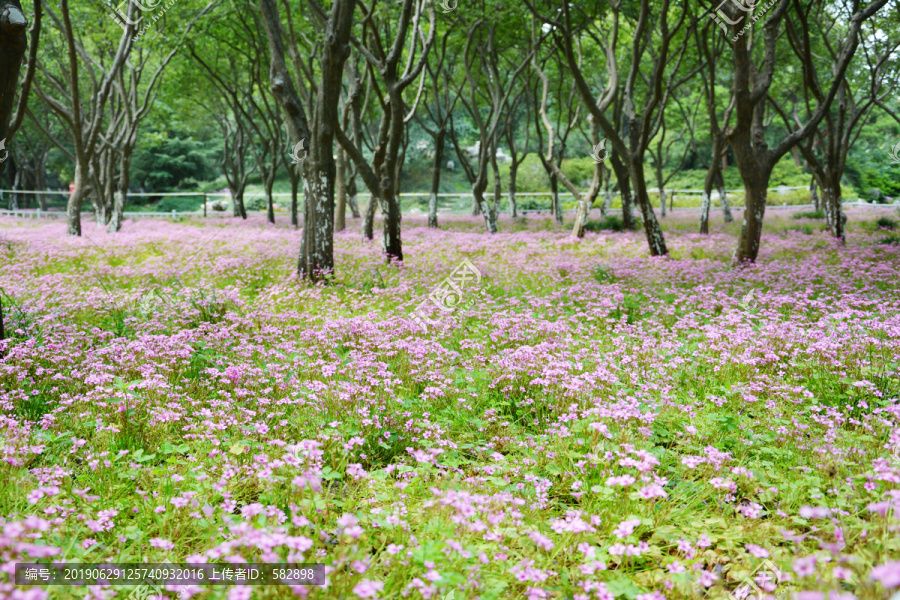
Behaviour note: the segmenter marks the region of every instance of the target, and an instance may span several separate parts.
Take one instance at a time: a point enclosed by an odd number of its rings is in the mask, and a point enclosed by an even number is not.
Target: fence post
[[[173,222],[174,221],[176,220],[176,211],[174,208],[171,212]]]
[[[207,195],[205,192],[203,195],[203,215],[205,219],[207,216]]]

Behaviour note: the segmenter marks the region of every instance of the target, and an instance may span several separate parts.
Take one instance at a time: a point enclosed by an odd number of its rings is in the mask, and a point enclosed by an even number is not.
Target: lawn
[[[168,598],[467,599],[659,600],[767,593],[780,599],[799,591],[801,600],[885,599],[900,582],[900,242],[883,219],[900,220],[892,209],[851,209],[847,245],[842,248],[823,231],[823,222],[770,210],[758,264],[739,270],[730,265],[739,224],[724,225],[716,213],[710,237],[696,234],[696,215],[679,214],[664,221],[671,257],[648,258],[643,233],[590,232],[579,242],[548,216],[501,222],[501,234],[486,235],[481,217],[446,217],[439,231],[424,228],[423,217],[403,219],[404,265],[384,266],[378,243],[361,240],[356,220],[335,239],[337,272],[331,284],[308,288],[293,276],[301,234],[284,223],[266,225],[264,218],[127,222],[118,235],[86,223],[84,238],[66,238],[64,223],[0,219],[0,281],[8,336],[0,378],[0,598],[125,598],[134,587],[30,587],[11,584],[14,562],[303,562],[327,564],[327,586],[168,587]],[[465,259],[478,270],[454,312],[422,311],[434,325],[418,326],[414,311]]]

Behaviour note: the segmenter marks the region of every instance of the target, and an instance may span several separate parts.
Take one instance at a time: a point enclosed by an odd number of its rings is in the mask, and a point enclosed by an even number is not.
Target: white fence
[[[128,197],[152,197],[175,196],[180,197],[203,196],[204,211],[163,212],[124,211],[124,218],[148,218],[217,217],[228,216],[227,212],[207,210],[210,199],[230,198],[230,194],[223,192],[172,192],[168,193],[129,193]],[[65,210],[43,210],[39,209],[0,210],[0,216],[8,216],[33,219],[65,217]],[[790,190],[809,189],[805,186],[793,187],[782,186],[770,189],[768,209],[813,209],[813,204],[789,205],[785,203],[777,204],[777,197]],[[519,214],[536,214],[549,213],[551,194],[544,192],[539,193],[516,193],[517,198],[546,198],[548,209],[518,209]],[[11,193],[19,194],[68,195],[68,191],[0,190],[0,206],[4,201],[4,195]],[[677,193],[694,196],[702,195],[702,190],[690,190],[666,189],[670,202]],[[439,193],[437,197],[471,200],[471,193]],[[700,207],[675,207],[668,209],[673,212],[700,212]],[[401,193],[400,198],[428,198],[430,193]],[[850,201],[845,201],[843,205],[847,207],[873,206],[857,199]],[[439,214],[466,214],[463,212],[440,208]],[[572,194],[568,192],[560,192],[559,197],[573,199]],[[290,197],[291,193],[273,193],[272,197]],[[407,210],[406,214],[426,214],[422,209],[411,211]],[[743,206],[732,205],[732,210],[738,211],[743,210]],[[359,194],[359,198],[367,201],[370,194]],[[621,213],[621,208],[609,210],[610,214]],[[658,194],[658,188],[647,190],[652,194]],[[82,210],[84,215],[92,215],[92,210]],[[733,190],[725,193],[743,192],[741,190]],[[576,209],[572,208],[565,212],[574,213]],[[900,205],[900,200],[896,200],[893,205]],[[599,211],[595,203],[594,211]],[[711,210],[720,210],[711,206]],[[504,194],[504,200],[508,200]]]

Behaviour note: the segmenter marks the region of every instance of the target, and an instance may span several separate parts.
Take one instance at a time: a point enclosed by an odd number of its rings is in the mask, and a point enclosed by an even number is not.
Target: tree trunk
[[[100,181],[105,177],[104,171],[99,168],[99,164],[95,164],[95,167],[91,169],[91,191],[90,195],[94,211],[94,216],[96,224],[104,227],[108,224],[107,213],[107,204],[105,195],[106,187],[105,182]],[[97,163],[104,159],[103,155],[96,157]]]
[[[623,220],[623,229],[630,231],[636,230],[636,226],[633,214],[633,206],[631,190],[631,178],[628,169],[616,155],[612,155],[610,161],[616,176],[621,197]]]
[[[730,204],[727,197],[727,192],[724,186],[719,187],[720,198],[722,203],[723,209],[723,214],[725,223],[732,223],[734,220],[731,210]]]
[[[561,216],[558,215],[559,198],[558,179],[555,174],[551,174],[550,179],[551,198],[550,207],[550,211],[557,221],[561,223]]]
[[[87,192],[87,183],[88,175],[86,166],[83,161],[76,160],[74,188],[67,202],[67,233],[71,236],[82,236],[81,213],[81,208]]]
[[[517,218],[517,200],[516,196],[517,190],[517,175],[519,164],[520,163],[514,160],[510,166],[508,190],[508,197],[510,205],[510,214],[512,218]]]
[[[438,196],[440,188],[441,174],[441,168],[443,160],[443,151],[446,133],[445,129],[441,128],[438,132],[435,138],[435,150],[432,168],[432,175],[431,186],[429,195],[428,218],[428,228],[438,228],[438,218],[437,214],[438,206]]]
[[[611,206],[614,195],[614,192],[610,188],[609,181],[607,180],[606,188],[604,194],[604,199],[601,205],[600,209],[601,217],[605,218]]]
[[[346,163],[343,151],[339,149],[337,153],[336,203],[335,232],[343,231],[346,227],[346,198],[347,194],[346,177]]]
[[[759,249],[767,198],[767,186],[771,173],[771,169],[759,164],[756,169],[741,169],[744,180],[745,200],[745,207],[741,235],[734,259],[739,264],[749,261],[754,262],[757,258]]]
[[[585,234],[586,226],[589,216],[600,190],[603,169],[601,165],[595,164],[591,186],[586,194],[580,195],[574,187],[568,180],[563,180],[575,197],[577,204],[577,208],[573,230],[573,235],[578,238],[583,238]]]
[[[291,203],[290,207],[291,217],[291,224],[295,229],[299,227],[298,208],[298,190],[300,182],[300,176],[291,176],[290,180],[291,182]]]
[[[303,277],[315,281],[334,270],[333,251],[334,207],[334,180],[335,171],[333,159],[328,161],[331,156],[331,148],[324,149],[319,157],[309,157],[313,161],[306,165],[306,176],[304,180],[304,223],[300,255],[298,261],[298,273]],[[324,158],[326,165],[318,164],[315,158]]]
[[[120,168],[119,179],[117,189],[114,194],[114,204],[110,222],[106,231],[112,233],[120,231],[123,219],[124,208],[126,203],[127,195],[130,184],[130,172],[131,150],[126,146],[122,151],[122,157],[120,163]]]
[[[17,190],[22,189],[22,169],[16,165],[16,169],[12,184],[13,190]],[[19,197],[19,193],[15,191],[10,192],[9,210],[19,210],[19,205],[18,201]]]
[[[587,197],[580,202],[578,202],[573,229],[574,236],[578,238],[583,238],[585,234],[585,226],[588,219],[588,214],[592,207],[588,205]]]
[[[665,195],[662,165],[657,163],[655,170],[659,192],[659,196],[661,209],[661,217],[665,218],[667,214],[666,193]],[[660,156],[662,153],[662,148],[660,148]],[[659,163],[662,161],[658,160],[655,162]]]
[[[403,257],[400,233],[401,215],[399,199],[396,195],[392,194],[384,201],[382,214],[384,219],[383,228],[383,242],[382,246],[388,262],[392,260],[402,261]]]
[[[831,235],[843,244],[846,244],[845,229],[847,218],[842,209],[842,194],[839,181],[829,181],[829,187],[822,186],[822,203],[826,217],[826,221]]]
[[[498,233],[498,228],[497,223],[496,214],[492,214],[484,195],[487,185],[485,170],[483,166],[479,171],[479,175],[472,189],[474,202],[479,206],[480,212],[484,217],[486,229],[489,233]]]
[[[357,199],[358,191],[356,181],[356,175],[355,172],[348,178],[347,191],[347,203],[351,211],[353,218],[357,219],[361,218],[360,212]],[[347,158],[345,155],[345,165]]]
[[[810,185],[811,201],[813,205],[814,210],[820,210],[821,207],[818,192],[818,185],[815,177],[813,177]]]
[[[704,189],[702,195],[700,218],[699,233],[703,235],[709,235],[709,216],[711,200],[710,195],[708,190]]]
[[[231,190],[233,205],[233,217],[240,217],[243,219],[247,219],[247,214],[244,202],[244,197],[245,185],[241,183],[238,188]]]
[[[493,175],[494,187],[493,200],[489,210],[492,212],[491,218],[495,224],[495,228],[499,215],[499,207],[502,196],[502,185],[498,165],[496,159],[496,149],[492,154],[491,162]]]
[[[266,173],[264,181],[267,210],[267,219],[270,224],[275,224],[274,204],[273,189],[276,172],[277,170],[276,165],[273,165],[271,169]]]
[[[373,229],[375,210],[378,202],[378,198],[374,194],[370,194],[369,202],[367,204],[362,226],[362,234],[364,238],[372,240],[374,235]]]
[[[640,158],[632,157],[630,164],[632,177],[639,210],[640,210],[651,256],[663,256],[668,253],[665,242],[663,232],[656,218],[655,213],[649,199],[643,175],[643,166]]]

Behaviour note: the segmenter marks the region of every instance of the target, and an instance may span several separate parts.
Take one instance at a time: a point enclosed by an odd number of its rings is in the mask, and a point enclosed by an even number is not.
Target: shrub
[[[155,206],[155,211],[162,212],[169,212],[173,211],[182,212],[192,212],[202,210],[203,201],[202,196],[188,196],[184,197],[178,196],[166,196]]]
[[[882,217],[877,220],[876,225],[880,228],[891,230],[895,230],[897,227],[897,223],[893,219],[886,217]]]
[[[885,245],[900,245],[900,235],[892,235],[885,237],[881,238],[878,242],[878,244]]]
[[[249,211],[260,211],[267,210],[267,204],[265,196],[255,195],[249,199],[245,200],[245,209]]]
[[[620,232],[624,228],[621,217],[617,215],[610,215],[599,221],[588,221],[585,225],[585,229],[592,232],[609,231]]]
[[[825,219],[825,212],[821,209],[813,211],[809,211],[794,213],[793,216],[794,219],[801,219],[805,218],[810,219]]]

